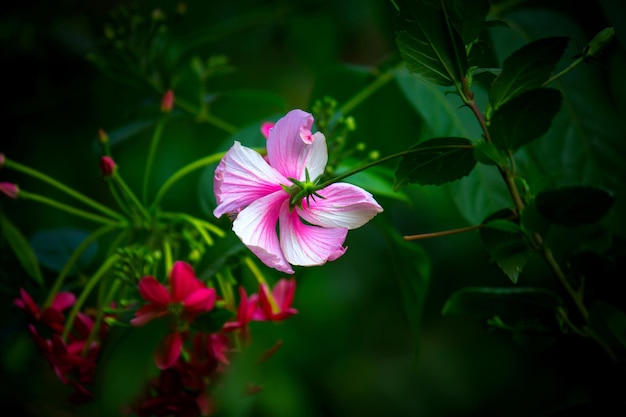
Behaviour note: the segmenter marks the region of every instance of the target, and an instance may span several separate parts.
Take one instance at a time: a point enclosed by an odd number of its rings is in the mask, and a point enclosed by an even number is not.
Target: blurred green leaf
[[[505,218],[511,215],[511,211],[507,209],[494,214],[485,220],[481,229],[479,229],[479,233],[481,240],[489,252],[496,262],[514,284],[518,281],[519,275],[532,253],[529,248],[528,244],[522,231],[519,225]]]
[[[607,343],[611,346],[616,347],[626,348],[626,312],[625,312],[613,305],[603,301],[595,301],[592,305],[590,309],[589,323],[593,331]]]
[[[214,333],[220,330],[223,326],[234,314],[233,312],[222,308],[214,309],[208,312],[196,316],[192,323],[192,327],[197,330],[204,333]]]
[[[489,129],[491,139],[496,146],[504,150],[516,150],[528,143],[538,138],[549,130],[552,120],[560,109],[562,97],[558,90],[545,88],[528,90],[516,96],[504,104],[494,112]]]
[[[459,85],[467,70],[467,58],[462,38],[452,26],[445,8],[420,0],[412,2],[402,2],[400,9],[401,17],[400,29],[396,34],[396,41],[402,56],[406,63],[409,72],[431,83],[444,86]]]
[[[91,233],[82,229],[72,228],[60,228],[56,229],[42,230],[31,236],[30,243],[40,262],[44,266],[56,272],[60,272],[76,249]],[[77,267],[81,269],[87,268],[97,255],[98,247],[97,242],[94,242],[83,252],[77,261],[73,270]]]
[[[450,138],[435,138],[422,142],[411,148],[414,152],[406,155],[402,158],[397,169],[394,190],[397,190],[408,183],[417,183],[421,185],[439,185],[459,179],[469,174],[476,164],[473,154],[473,147],[470,140],[463,138],[448,137]]]
[[[597,187],[580,185],[578,186],[571,186],[548,190],[540,192],[535,199],[537,210],[541,216],[553,223],[568,226],[573,226],[593,223],[598,221],[607,214],[613,204],[614,200],[613,194],[604,189]]]
[[[504,61],[501,72],[491,85],[489,96],[492,107],[497,110],[501,105],[524,91],[539,87],[548,80],[556,65],[560,60],[569,41],[568,37],[550,37],[531,42],[516,51]]]
[[[431,267],[430,261],[427,255],[421,247],[414,242],[405,241],[395,228],[386,225],[383,229],[390,253],[396,276],[399,281],[401,291],[404,302],[405,311],[409,321],[413,334],[414,341],[417,343],[421,327],[423,310],[430,279]]]
[[[487,319],[496,316],[502,317],[507,321],[514,321],[533,317],[550,316],[556,315],[560,309],[564,309],[564,303],[558,295],[548,289],[529,287],[466,287],[452,294],[445,303],[442,312],[443,316],[456,314],[473,316]]]
[[[15,255],[20,264],[31,278],[40,285],[43,285],[43,278],[36,255],[26,239],[20,231],[6,216],[1,210],[0,212],[0,230],[4,238]]]
[[[133,401],[150,380],[159,374],[154,359],[154,354],[158,344],[168,332],[167,323],[162,319],[157,319],[141,327],[115,327],[110,330],[101,351],[95,377],[94,376],[96,398],[100,398],[98,410],[101,417],[118,416],[123,408]]]

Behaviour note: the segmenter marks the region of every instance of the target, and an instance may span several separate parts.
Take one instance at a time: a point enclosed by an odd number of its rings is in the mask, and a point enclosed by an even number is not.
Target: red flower
[[[17,199],[19,195],[19,187],[15,184],[7,182],[0,182],[0,192],[4,194],[8,197],[12,199]]]
[[[248,298],[248,297],[244,288],[240,286],[239,290],[240,296],[240,301],[235,320],[225,323],[223,327],[224,331],[231,331],[237,329],[245,329],[249,321],[253,320],[253,315],[258,305],[258,297],[255,293]]]
[[[297,313],[297,310],[291,307],[295,291],[296,282],[293,278],[288,280],[284,279],[279,280],[275,285],[272,292],[273,301],[269,294],[269,290],[266,284],[261,284],[259,292],[259,302],[260,308],[257,308],[253,316],[253,320],[266,321],[278,321],[283,320]]]
[[[164,113],[168,113],[172,110],[174,102],[174,94],[173,90],[169,89],[165,93],[162,98],[161,105],[161,111]]]
[[[216,291],[212,288],[207,288],[203,282],[196,278],[192,267],[185,262],[176,261],[169,275],[170,291],[153,277],[149,276],[142,278],[139,283],[139,291],[143,298],[150,303],[135,312],[135,318],[131,320],[131,324],[137,326],[143,325],[155,318],[172,315],[178,319],[175,331],[166,336],[161,346],[156,353],[155,358],[158,367],[162,370],[173,365],[179,357],[183,342],[178,326],[182,320],[183,326],[193,321],[196,315],[210,311],[214,306],[216,299]]]
[[[111,177],[114,173],[116,169],[116,165],[114,161],[111,157],[107,156],[102,156],[100,160],[100,164],[99,164],[101,172],[103,176],[103,177],[107,178]]]
[[[73,305],[75,301],[75,296],[69,292],[59,292],[55,297],[50,307],[46,307],[42,311],[29,294],[22,288],[20,288],[20,298],[14,299],[14,304],[31,315],[33,319],[48,326],[56,332],[60,334],[63,330],[65,321],[62,311]]]

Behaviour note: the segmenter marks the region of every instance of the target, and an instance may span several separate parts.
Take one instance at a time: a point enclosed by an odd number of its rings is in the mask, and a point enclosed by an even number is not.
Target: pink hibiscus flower
[[[348,230],[360,227],[383,210],[369,192],[348,183],[335,183],[304,197],[303,188],[314,189],[314,182],[323,174],[328,158],[325,136],[320,132],[312,134],[313,116],[301,110],[292,110],[275,124],[269,131],[267,142],[267,162],[260,154],[236,141],[217,167],[214,179],[214,189],[218,205],[213,212],[218,218],[225,214],[237,214],[233,224],[233,230],[246,246],[267,265],[285,273],[295,273],[290,265],[309,266],[320,265],[338,258],[343,255],[346,249],[343,245]]]

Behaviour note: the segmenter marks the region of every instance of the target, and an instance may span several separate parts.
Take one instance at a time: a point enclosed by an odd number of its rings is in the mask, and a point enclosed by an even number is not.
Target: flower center
[[[325,198],[317,193],[318,189],[317,182],[319,181],[319,177],[313,181],[310,180],[309,174],[307,169],[305,169],[305,181],[300,181],[293,178],[289,178],[293,185],[289,186],[281,185],[284,191],[290,196],[289,201],[290,212],[294,207],[299,206],[302,208],[302,201],[306,199],[308,205],[310,196],[316,197]]]
[[[173,315],[177,317],[181,316],[184,310],[184,304],[181,302],[177,303],[170,303],[168,306],[168,311]]]

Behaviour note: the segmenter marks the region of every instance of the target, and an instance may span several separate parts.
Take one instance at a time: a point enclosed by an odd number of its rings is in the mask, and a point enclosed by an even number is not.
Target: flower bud
[[[100,160],[100,168],[102,175],[106,178],[107,178],[111,177],[114,173],[116,169],[116,165],[114,161],[111,157],[107,156],[102,156]]]
[[[0,192],[4,194],[8,197],[12,199],[17,199],[19,194],[19,188],[16,184],[7,182],[0,182]]]
[[[164,113],[168,113],[172,110],[174,102],[174,94],[173,90],[169,89],[165,93],[162,98],[161,105],[161,111]]]
[[[589,43],[585,48],[584,56],[589,57],[594,56],[607,46],[611,41],[614,35],[614,27],[608,27],[598,33]]]
[[[100,143],[100,144],[105,145],[109,142],[109,138],[105,130],[101,128],[98,131],[98,139]]]
[[[5,162],[5,157],[3,153],[0,153],[0,168],[2,168]]]
[[[271,129],[274,125],[276,123],[270,122],[263,122],[261,125],[261,129],[260,127],[261,132],[266,139],[269,137],[269,133]]]

